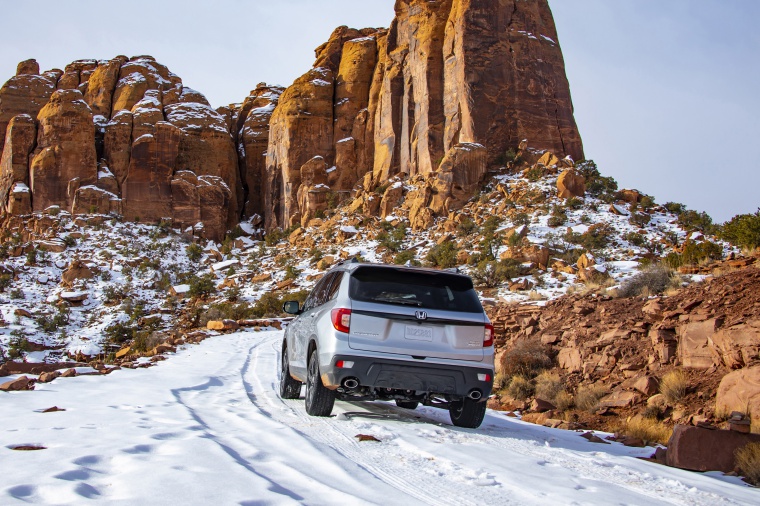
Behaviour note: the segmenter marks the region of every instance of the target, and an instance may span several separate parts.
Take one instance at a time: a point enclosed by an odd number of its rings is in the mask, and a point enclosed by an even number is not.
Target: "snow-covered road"
[[[282,332],[242,332],[216,337],[186,348],[154,368],[117,371],[106,377],[81,376],[38,385],[36,391],[0,394],[0,503],[81,504],[93,501],[110,504],[535,504],[688,504],[703,505],[758,504],[760,495],[734,478],[702,475],[659,466],[634,457],[651,455],[652,450],[590,443],[573,432],[538,427],[490,411],[480,430],[452,428],[447,413],[433,408],[402,409],[387,403],[337,403],[332,419],[311,418],[304,413],[303,401],[282,401],[276,393],[278,352]],[[21,444],[46,446],[41,451],[14,451],[8,448]],[[373,435],[381,442],[359,442],[357,434]],[[40,413],[53,405],[67,411]]]

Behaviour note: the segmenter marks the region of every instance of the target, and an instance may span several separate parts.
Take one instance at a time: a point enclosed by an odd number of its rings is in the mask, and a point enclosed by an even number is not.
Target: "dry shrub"
[[[561,411],[566,411],[572,408],[574,404],[574,400],[573,396],[566,391],[562,390],[555,395],[553,402],[557,409]]]
[[[760,485],[760,443],[754,442],[755,443],[750,443],[740,448],[735,452],[736,464],[742,474],[748,481],[754,485]]]
[[[502,358],[502,370],[504,374],[511,377],[516,376],[522,376],[529,379],[534,377],[543,370],[549,368],[552,363],[551,359],[538,339],[529,339],[525,340],[520,340],[507,351]]]
[[[668,404],[674,405],[681,401],[686,396],[688,385],[688,378],[685,372],[679,369],[676,369],[664,375],[660,382],[660,392],[665,398]]]
[[[518,375],[512,377],[512,379],[507,389],[508,395],[518,400],[525,400],[534,394],[534,386],[528,378]]]
[[[628,420],[622,430],[624,435],[634,438],[638,438],[648,443],[657,443],[665,445],[667,444],[672,433],[672,428],[655,419],[638,416],[634,416]]]
[[[510,378],[502,373],[497,373],[494,379],[493,388],[494,391],[504,390],[508,385]]]
[[[630,297],[644,295],[648,296],[650,295],[663,293],[674,281],[675,272],[666,266],[661,264],[656,264],[647,267],[631,278],[624,282],[618,291],[618,295],[622,297]]]
[[[647,405],[642,412],[641,416],[648,419],[660,420],[663,416],[663,412],[660,406],[656,405]]]
[[[607,394],[608,392],[607,388],[602,386],[592,386],[588,387],[579,387],[574,398],[575,406],[580,410],[590,412],[595,412],[599,407],[599,400]]]
[[[560,376],[556,373],[548,371],[541,372],[536,379],[536,383],[535,392],[537,397],[553,402],[558,393],[564,390],[564,386]]]

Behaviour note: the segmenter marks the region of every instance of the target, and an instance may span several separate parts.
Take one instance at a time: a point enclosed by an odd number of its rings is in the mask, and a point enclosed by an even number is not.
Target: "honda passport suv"
[[[287,399],[299,399],[302,384],[306,383],[305,402],[307,413],[314,416],[330,416],[336,399],[350,401],[394,400],[399,407],[414,409],[420,404],[448,409],[454,426],[478,428],[485,416],[486,400],[491,393],[494,371],[493,326],[486,315],[468,276],[448,271],[409,267],[358,263],[354,261],[341,264],[326,273],[315,286],[301,307],[297,301],[285,302],[283,311],[297,316],[285,329],[281,357],[280,396]]]

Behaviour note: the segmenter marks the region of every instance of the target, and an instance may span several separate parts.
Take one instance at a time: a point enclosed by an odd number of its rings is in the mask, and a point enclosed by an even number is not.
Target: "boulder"
[[[34,390],[34,381],[26,376],[20,376],[19,378],[0,384],[0,391],[19,391]]]
[[[711,338],[712,346],[720,361],[728,368],[735,369],[743,367],[751,363],[760,355],[760,320],[754,320],[748,323],[736,325],[728,328],[722,328],[713,334]]]
[[[557,359],[560,367],[570,372],[580,372],[583,368],[583,360],[580,351],[575,348],[570,348],[564,347],[560,349]]]
[[[624,391],[615,391],[600,399],[600,407],[606,407],[619,408],[632,406],[640,402],[640,396],[634,392]]]
[[[61,276],[63,282],[70,287],[76,280],[83,279],[91,279],[95,276],[95,272],[91,269],[83,262],[80,260],[73,260]]]
[[[531,403],[530,407],[530,411],[535,412],[544,413],[544,412],[556,409],[556,407],[550,402],[546,400],[538,398],[535,398]]]
[[[48,383],[59,377],[61,373],[58,371],[53,371],[49,372],[43,372],[43,373],[39,375],[38,380],[39,383]]]
[[[720,415],[726,415],[735,411],[747,414],[752,421],[752,432],[760,432],[760,364],[751,367],[740,369],[732,372],[723,377],[718,388],[716,396],[716,412]]]
[[[735,431],[721,430],[712,430],[694,426],[676,425],[667,446],[666,464],[673,467],[703,472],[710,471],[733,472],[736,466],[734,454],[740,448],[751,442],[760,442],[760,435],[754,434],[743,434]]]
[[[446,215],[450,212],[460,210],[479,189],[479,185],[486,172],[487,149],[478,143],[459,143],[449,149],[431,179],[433,194],[430,204],[432,211],[439,216]]]
[[[567,199],[573,197],[584,197],[586,189],[584,177],[574,169],[568,169],[561,173],[557,180],[558,197],[560,198]]]
[[[16,75],[39,75],[40,69],[38,62],[34,59],[29,59],[18,63],[17,68]]]
[[[633,384],[633,388],[649,398],[657,393],[659,388],[659,381],[655,378],[651,376],[644,376],[637,379]]]
[[[712,348],[712,339],[715,332],[718,321],[715,319],[709,319],[704,321],[689,322],[681,327],[680,332],[680,338],[678,348],[678,356],[681,362],[684,367],[700,369],[708,369],[714,365],[714,358]]]
[[[235,330],[239,328],[239,324],[234,320],[230,320],[212,321],[214,320],[207,322],[207,328],[210,330]]]

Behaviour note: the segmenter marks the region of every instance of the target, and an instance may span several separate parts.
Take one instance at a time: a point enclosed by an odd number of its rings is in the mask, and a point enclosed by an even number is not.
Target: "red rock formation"
[[[300,213],[297,200],[298,189],[301,183],[300,169],[302,165],[315,156],[322,156],[330,163],[333,158],[333,110],[334,80],[332,71],[324,67],[317,67],[297,79],[294,84],[283,93],[271,118],[269,142],[267,153],[267,175],[264,185],[265,226],[269,229],[276,227],[287,227],[292,223],[300,222]]]
[[[427,198],[427,189],[414,194],[418,201],[407,206],[415,217],[421,211],[417,226],[426,226],[437,215],[458,209],[476,192],[488,166],[496,164],[510,147],[516,149],[525,138],[533,148],[579,159],[583,157],[582,145],[573,117],[573,109],[554,23],[547,0],[486,2],[479,0],[396,0],[395,17],[389,30],[354,30],[343,27],[335,30],[326,44],[317,49],[316,68],[297,80],[283,95],[272,119],[264,206],[267,228],[297,223],[305,212],[297,204],[300,165],[317,155],[336,168],[329,173],[328,184],[333,192],[346,192],[371,170],[370,188],[380,186],[399,173],[410,179],[421,174],[435,198]],[[315,93],[314,80],[324,83],[323,93]],[[466,158],[462,146],[469,146]]]
[[[4,141],[0,170],[0,204],[6,213],[23,214],[56,205],[77,214],[98,212],[124,214],[126,218],[152,222],[169,218],[181,226],[190,226],[211,238],[221,239],[237,222],[244,198],[233,134],[233,108],[215,112],[201,93],[182,86],[180,78],[149,56],[119,57],[107,61],[79,60],[67,65],[64,71],[49,71],[41,75],[35,60],[19,63],[18,74],[0,89],[0,122]],[[267,133],[268,115],[260,129]]]
[[[40,111],[37,117],[39,123],[37,145],[30,169],[30,185],[32,193],[33,210],[40,211],[54,205],[67,209],[71,208],[76,190],[81,186],[92,184],[97,180],[97,170],[95,140],[95,130],[92,114],[80,91],[75,89],[54,91],[50,100]]]
[[[285,90],[260,84],[242,104],[213,109],[202,94],[183,85],[181,79],[151,56],[119,57],[109,60],[78,60],[61,69],[42,73],[34,59],[19,63],[17,75],[0,88],[0,146],[9,151],[0,161],[0,205],[8,211],[10,190],[14,187],[14,213],[57,205],[74,212],[117,212],[143,220],[173,219],[218,240],[243,217],[264,223],[268,229],[307,222],[331,201],[354,197],[357,211],[388,214],[399,204],[409,209],[413,228],[429,227],[435,217],[460,209],[478,190],[483,175],[511,148],[523,146],[579,158],[583,155],[553,20],[546,0],[486,2],[482,0],[396,0],[395,17],[389,29],[339,27],[317,50],[314,67]],[[381,201],[374,192],[395,177],[413,180],[419,189],[406,195],[406,186],[397,186]],[[35,125],[39,121],[36,144],[27,140]],[[7,130],[12,119],[24,113],[33,121],[19,119]],[[31,191],[27,197],[22,190],[28,180]],[[321,159],[316,173],[311,161]],[[6,130],[14,133],[6,144]]]
[[[239,111],[237,125],[237,138],[241,179],[246,192],[245,206],[243,214],[246,218],[251,217],[256,214],[264,216],[263,199],[263,182],[266,175],[266,156],[269,138],[271,116],[283,91],[281,87],[271,87],[261,82],[246,99]]]
[[[28,60],[18,65],[17,75],[6,82],[0,89],[0,146],[4,146],[6,131],[9,123],[14,116],[21,114],[25,114],[35,118],[40,110],[48,101],[55,90],[56,78],[48,74],[39,76],[39,67],[35,60]]]
[[[4,203],[7,201],[9,192],[15,183],[23,183],[28,189],[29,177],[28,169],[30,155],[35,145],[36,139],[36,124],[32,117],[25,115],[17,115],[9,122],[5,139],[5,144],[0,162],[0,202]]]

